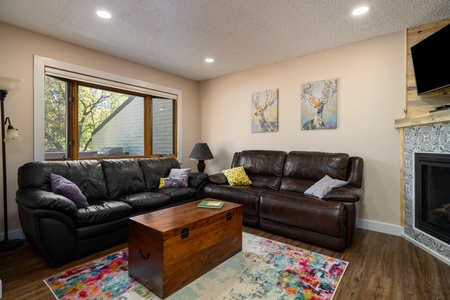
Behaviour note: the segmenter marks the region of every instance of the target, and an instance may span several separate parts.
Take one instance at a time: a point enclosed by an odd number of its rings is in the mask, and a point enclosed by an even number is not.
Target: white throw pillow
[[[304,194],[317,197],[319,198],[323,198],[326,194],[334,188],[341,187],[347,184],[347,182],[342,180],[334,179],[327,175],[325,175],[322,179],[317,182],[305,191]]]
[[[189,174],[191,172],[191,168],[182,168],[184,169],[178,168],[172,168],[169,173],[168,177],[182,177],[182,175],[187,174]]]

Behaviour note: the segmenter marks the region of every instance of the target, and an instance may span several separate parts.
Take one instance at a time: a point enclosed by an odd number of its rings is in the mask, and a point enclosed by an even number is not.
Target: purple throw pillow
[[[69,180],[59,175],[51,173],[50,175],[52,192],[66,197],[74,202],[78,208],[85,208],[89,206],[87,199],[83,194],[79,187]]]

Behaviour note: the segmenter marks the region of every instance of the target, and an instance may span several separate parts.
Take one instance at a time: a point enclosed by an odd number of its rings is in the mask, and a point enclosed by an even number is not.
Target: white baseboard
[[[357,219],[357,227],[360,228],[373,231],[389,234],[391,235],[402,236],[404,232],[404,228],[401,226],[373,221],[361,219]]]
[[[19,230],[9,231],[8,237],[10,240],[15,239],[25,239],[25,236],[22,230],[21,229]],[[0,240],[3,240],[4,238],[4,233],[0,233]]]

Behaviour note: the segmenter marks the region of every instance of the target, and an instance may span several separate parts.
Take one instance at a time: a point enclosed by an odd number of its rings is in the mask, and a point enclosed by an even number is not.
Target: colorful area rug
[[[311,300],[332,299],[340,280],[346,269],[348,262],[309,251],[246,233],[243,233],[243,251],[239,253],[166,299],[186,300],[201,299],[290,299]],[[126,248],[115,253],[54,276],[44,280],[57,299],[121,299],[160,299],[128,275],[128,252]]]

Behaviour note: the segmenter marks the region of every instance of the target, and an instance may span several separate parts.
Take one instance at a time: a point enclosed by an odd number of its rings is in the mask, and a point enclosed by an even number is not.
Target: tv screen
[[[417,89],[419,95],[446,87],[450,86],[450,24],[449,24],[415,45],[411,47],[411,53]]]

